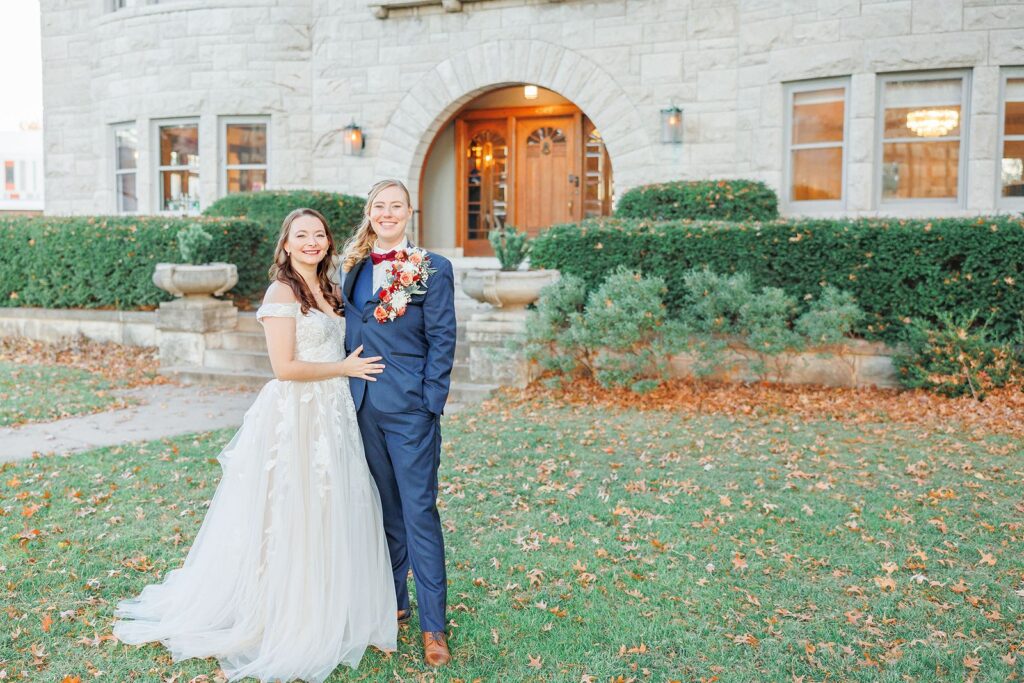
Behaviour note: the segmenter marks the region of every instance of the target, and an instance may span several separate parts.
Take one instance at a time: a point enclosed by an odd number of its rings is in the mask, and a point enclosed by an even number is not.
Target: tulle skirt
[[[265,681],[324,681],[339,663],[357,667],[368,645],[391,652],[397,648],[396,601],[379,495],[366,464],[347,378],[314,382],[268,382],[246,414],[241,427],[218,457],[224,473],[183,567],[167,574],[163,583],[146,587],[137,599],[120,603],[113,633],[124,643],[162,642],[175,659],[216,657],[231,681],[249,676]]]

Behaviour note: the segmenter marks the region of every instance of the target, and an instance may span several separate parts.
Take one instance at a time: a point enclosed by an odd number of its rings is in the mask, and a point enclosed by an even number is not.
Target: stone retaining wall
[[[881,343],[855,340],[847,346],[813,349],[803,353],[782,355],[772,360],[772,378],[784,383],[850,387],[861,386],[898,387],[896,370],[892,362],[893,350]],[[470,375],[474,382],[488,383],[523,387],[528,383],[535,369],[528,366],[521,352],[510,351],[509,342],[522,339],[524,333],[525,313],[495,312],[473,315],[467,325],[467,339],[469,343]],[[759,379],[751,367],[751,352],[738,344],[734,349],[726,353],[723,368],[710,375],[711,379],[726,381],[753,381]],[[676,377],[694,376],[694,356],[681,354],[671,358],[671,374]]]
[[[50,342],[81,335],[91,340],[102,342],[112,342],[133,346],[158,346],[159,334],[156,328],[157,312],[67,309],[17,308],[0,308],[0,337],[22,337],[39,341]]]
[[[166,336],[165,345],[174,340],[157,329],[157,312],[148,312],[66,309],[0,308],[0,337],[20,337],[49,342],[80,335],[92,340],[138,346],[161,346],[162,337]],[[779,374],[783,383],[834,386],[869,386],[898,387],[897,376],[892,361],[893,350],[881,343],[857,340],[843,349],[821,349],[780,357],[777,362],[785,369]],[[529,370],[521,355],[508,350],[507,341],[522,336],[524,315],[498,312],[475,313],[466,325],[469,350],[470,376],[473,382],[500,385],[523,386],[527,383]],[[714,373],[710,378],[727,381],[751,381],[759,378],[750,368],[749,354],[734,349],[727,357],[728,368]],[[671,359],[672,375],[680,377],[693,376],[694,359],[685,353]]]
[[[802,353],[781,355],[768,361],[768,378],[788,384],[808,384],[828,386],[855,387],[869,386],[886,387],[899,387],[896,370],[892,361],[893,349],[881,343],[853,340],[848,346],[811,349]],[[746,347],[738,346],[725,354],[726,367],[711,374],[709,378],[724,381],[756,381],[760,377],[751,369],[753,355]],[[689,354],[681,354],[671,358],[671,373],[677,377],[694,377],[694,357]]]

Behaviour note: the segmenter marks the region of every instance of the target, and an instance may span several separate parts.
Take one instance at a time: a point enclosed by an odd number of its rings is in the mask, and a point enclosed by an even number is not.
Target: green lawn
[[[1021,590],[1024,584],[1024,444],[1001,434],[959,433],[952,424],[934,428],[805,419],[787,415],[732,417],[561,405],[551,401],[454,415],[446,424],[441,501],[449,555],[451,641],[456,661],[437,675],[437,681],[921,681],[1002,680],[1021,671],[1024,630]],[[57,681],[74,674],[84,681],[214,681],[217,668],[212,660],[172,664],[162,647],[127,647],[111,639],[112,607],[181,562],[221,473],[213,457],[231,434],[220,433],[8,465],[0,473],[2,543],[0,586],[0,668],[8,680]],[[331,680],[413,681],[423,671],[415,627],[403,629],[403,643],[395,656],[369,655],[356,673],[339,670]]]
[[[115,386],[100,375],[80,369],[59,365],[32,365],[0,361],[0,427],[28,422],[49,421],[65,417],[88,414],[124,405],[125,401],[110,392]]]

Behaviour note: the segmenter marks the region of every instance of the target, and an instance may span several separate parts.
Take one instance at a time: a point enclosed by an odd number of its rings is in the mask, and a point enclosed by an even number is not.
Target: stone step
[[[256,319],[254,311],[238,312],[238,321],[236,331],[243,332],[256,332],[263,333],[263,329],[261,324]]]
[[[455,413],[466,409],[472,407],[472,406],[462,403],[454,401],[448,401],[444,408],[444,416],[449,416]]]
[[[266,354],[267,350],[265,335],[261,332],[246,332],[233,331],[229,332],[223,332],[218,336],[211,335],[209,339],[210,348],[230,350],[253,351],[258,351]]]
[[[467,358],[467,360],[463,362],[456,361],[452,369],[451,380],[453,383],[458,382],[466,383],[471,382],[470,365]]]
[[[491,393],[501,385],[494,384],[486,384],[458,381],[453,381],[450,388],[449,401],[456,403],[467,405],[478,404],[490,397]]]
[[[174,366],[160,369],[160,374],[170,377],[185,384],[196,384],[253,389],[257,389],[273,378],[273,374],[268,372],[231,370],[220,368],[211,368],[188,366]]]
[[[266,351],[251,351],[232,349],[207,349],[204,354],[203,366],[208,368],[247,371],[272,372],[272,367]]]

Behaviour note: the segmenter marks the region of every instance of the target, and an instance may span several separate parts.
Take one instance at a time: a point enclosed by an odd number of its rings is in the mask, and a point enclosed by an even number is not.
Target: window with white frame
[[[1003,76],[1003,102],[1000,128],[1002,133],[1000,167],[1000,193],[1003,203],[1024,203],[1024,70],[1016,70]]]
[[[260,191],[266,188],[268,176],[268,121],[265,117],[226,118],[222,122],[222,146],[221,150],[222,166],[224,170],[223,185],[224,195],[240,192]]]
[[[114,138],[116,207],[118,213],[134,213],[138,211],[138,190],[137,181],[138,141],[137,130],[134,123],[116,125],[113,129]]]
[[[786,89],[787,106],[786,143],[787,202],[804,206],[840,207],[844,198],[845,174],[845,142],[846,136],[848,79],[835,79],[810,83],[789,84]]]
[[[198,121],[193,120],[160,123],[158,127],[159,163],[157,171],[159,190],[159,210],[187,214],[198,214],[200,206],[199,143]]]
[[[879,189],[881,202],[888,203],[924,200],[955,202],[962,199],[965,152],[966,106],[968,99],[969,78],[965,72],[922,75],[895,75],[882,77],[880,81],[880,149]]]

